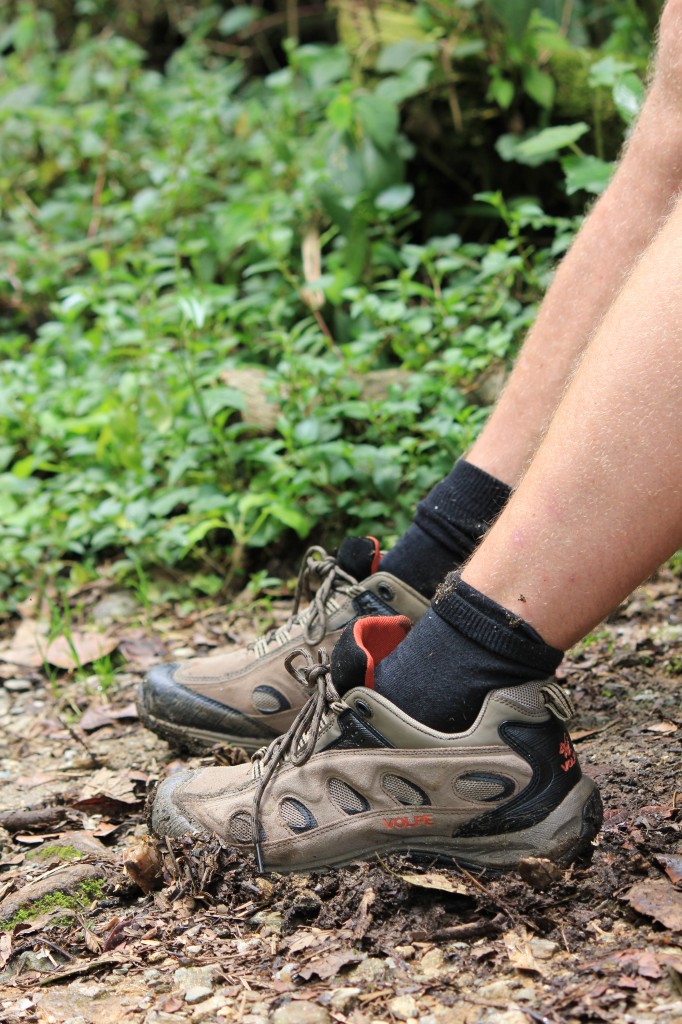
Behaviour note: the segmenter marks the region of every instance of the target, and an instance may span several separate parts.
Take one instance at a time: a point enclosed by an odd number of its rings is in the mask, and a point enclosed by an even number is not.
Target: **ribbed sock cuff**
[[[563,652],[546,644],[532,626],[463,581],[458,572],[450,572],[431,603],[433,610],[448,624],[489,651],[508,658],[530,669],[552,675],[563,659]]]
[[[413,521],[426,533],[441,544],[459,553],[463,545],[472,550],[505,505],[511,493],[511,488],[501,481],[470,463],[460,458],[448,476],[438,483],[417,507]]]

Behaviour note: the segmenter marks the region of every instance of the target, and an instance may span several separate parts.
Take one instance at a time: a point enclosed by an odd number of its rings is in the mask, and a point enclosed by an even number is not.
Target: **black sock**
[[[448,476],[438,483],[417,507],[413,522],[394,548],[383,557],[380,568],[403,580],[426,596],[431,597],[447,572],[463,564],[473,551],[508,499],[512,490],[504,483],[465,460],[459,460]]]
[[[400,644],[375,667],[374,688],[422,724],[445,732],[460,732],[474,723],[489,690],[551,677],[563,658],[562,652],[546,644],[531,626],[462,580],[455,572],[449,574],[433,601],[430,609]]]

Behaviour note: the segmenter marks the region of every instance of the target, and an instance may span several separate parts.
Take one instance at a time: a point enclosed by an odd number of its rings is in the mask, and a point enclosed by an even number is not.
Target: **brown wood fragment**
[[[506,920],[504,914],[498,913],[494,918],[488,921],[477,921],[464,924],[440,928],[430,933],[416,932],[412,934],[411,941],[446,941],[457,940],[462,941],[474,939],[499,932]]]
[[[63,824],[68,820],[77,821],[77,817],[69,812],[64,806],[49,806],[17,809],[8,811],[0,812],[0,825],[11,834],[26,832],[40,831],[48,827],[52,828]]]

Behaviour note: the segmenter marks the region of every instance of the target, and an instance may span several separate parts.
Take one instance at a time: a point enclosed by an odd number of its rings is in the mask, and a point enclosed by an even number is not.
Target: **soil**
[[[156,848],[146,837],[144,803],[149,784],[191,762],[140,726],[134,710],[134,691],[148,666],[163,658],[192,657],[251,639],[264,623],[243,598],[228,607],[186,614],[182,608],[138,609],[134,596],[90,586],[72,596],[70,639],[47,649],[49,609],[24,606],[22,621],[7,622],[0,657],[0,923],[0,1022],[175,1024],[233,1021],[243,1024],[358,1024],[417,1020],[422,1024],[570,1024],[581,1021],[682,1023],[682,801],[681,740],[682,614],[679,577],[666,569],[636,592],[599,630],[571,652],[561,671],[579,710],[571,728],[584,770],[599,782],[606,808],[605,821],[591,858],[562,871],[547,861],[527,862],[519,874],[481,879],[454,865],[416,863],[397,857],[304,876],[257,876],[252,862],[210,843]],[[286,617],[286,602],[277,594],[267,602],[267,615],[277,623]],[[69,657],[83,665],[105,649],[111,652],[92,670],[69,671]],[[221,750],[203,760],[237,760],[240,753]]]

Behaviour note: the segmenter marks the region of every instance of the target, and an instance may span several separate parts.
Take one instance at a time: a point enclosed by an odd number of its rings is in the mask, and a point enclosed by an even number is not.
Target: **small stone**
[[[194,649],[188,646],[184,646],[173,649],[172,653],[173,657],[181,659],[186,659],[194,657],[195,653],[196,653]]]
[[[200,990],[204,993],[191,1001],[197,1002],[212,994],[213,988],[213,976],[215,969],[214,965],[189,968],[179,967],[174,973],[175,986],[186,994],[198,992]]]
[[[439,948],[435,948],[426,952],[419,962],[419,969],[425,978],[434,978],[443,972],[445,960],[443,952]]]
[[[333,990],[330,995],[329,1002],[331,1008],[342,1014],[346,1014],[353,1009],[362,990],[356,987],[342,987]]]
[[[275,1009],[271,1016],[271,1024],[331,1024],[331,1019],[326,1009],[316,1003],[300,1000],[293,1000]]]
[[[32,684],[30,680],[22,678],[12,678],[4,681],[4,688],[11,692],[26,692],[32,690]]]
[[[522,1010],[511,1009],[503,1012],[496,1011],[486,1019],[490,1024],[528,1024],[528,1017]]]
[[[540,938],[533,938],[530,942],[530,950],[535,958],[541,960],[549,960],[557,953],[560,947],[556,942]]]
[[[502,980],[494,980],[482,986],[478,989],[478,994],[485,999],[496,1000],[501,1000],[510,999],[512,992],[516,985]]]
[[[294,975],[297,974],[300,969],[300,963],[287,962],[278,970],[274,973],[273,977],[279,981],[291,981]]]
[[[400,1020],[406,1021],[415,1018],[418,1014],[418,1004],[412,996],[406,995],[404,996],[396,996],[389,1000],[387,1004],[387,1008],[392,1015]]]
[[[95,999],[105,994],[106,990],[104,986],[98,984],[93,982],[81,983],[78,987],[78,993],[90,999]]]
[[[42,973],[52,973],[55,969],[55,963],[46,952],[34,952],[29,950],[21,953],[12,966],[17,969],[11,973],[22,973],[28,971],[34,971]],[[58,953],[56,959],[60,963],[67,959]]]
[[[202,1002],[212,995],[213,990],[212,985],[196,985],[187,989],[185,993],[185,1002],[192,1005]]]
[[[262,948],[262,942],[257,938],[252,938],[250,939],[238,939],[235,944],[235,950],[238,954],[242,955]]]
[[[103,596],[94,606],[92,612],[93,619],[98,623],[103,625],[128,619],[135,615],[138,609],[138,602],[131,592],[124,591],[116,591]]]
[[[192,1013],[192,1020],[199,1022],[216,1016],[219,1010],[225,1006],[226,1002],[226,997],[218,993],[207,998],[196,1005]]]
[[[537,891],[544,891],[563,877],[563,869],[554,862],[547,858],[526,857],[520,861],[518,867],[519,874],[525,883]]]
[[[385,960],[377,958],[368,957],[350,972],[349,977],[352,981],[364,981],[374,983],[383,980],[387,971],[387,964]]]
[[[260,911],[252,916],[251,922],[255,924],[260,925],[262,930],[265,935],[274,934],[280,934],[282,929],[282,914],[278,912]]]
[[[453,1021],[462,1022],[469,1022],[473,1019],[470,1016],[471,1004],[465,1002],[451,1006],[437,1006],[429,1013],[418,1018],[419,1024],[453,1024]],[[477,1024],[483,1018],[477,1017],[476,1020]]]
[[[669,623],[652,632],[653,643],[657,646],[665,646],[682,642],[682,624],[675,624]]]
[[[401,945],[395,947],[395,953],[402,959],[407,961],[413,958],[416,952],[414,947],[410,945]]]

